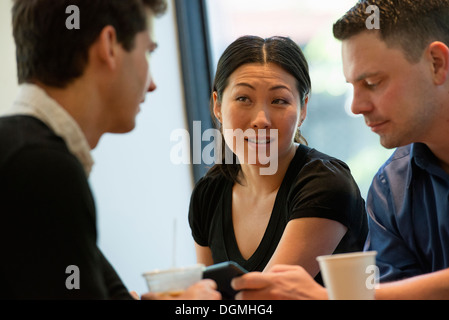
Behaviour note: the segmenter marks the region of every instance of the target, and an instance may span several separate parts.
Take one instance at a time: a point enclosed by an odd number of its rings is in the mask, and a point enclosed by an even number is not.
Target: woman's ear
[[[300,115],[298,127],[300,127],[304,121],[307,115],[307,109],[309,98],[309,96],[307,95],[304,101],[304,103],[301,107],[300,111]]]
[[[213,93],[213,101],[214,105],[213,110],[215,116],[218,120],[221,124],[222,122],[221,105],[220,101],[218,99],[218,94],[215,90]]]

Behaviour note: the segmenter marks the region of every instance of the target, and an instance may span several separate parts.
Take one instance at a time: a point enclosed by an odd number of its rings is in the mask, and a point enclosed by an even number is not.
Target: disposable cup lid
[[[377,254],[377,251],[367,251],[363,252],[356,252],[344,253],[329,255],[318,256],[316,259],[319,261],[335,259],[335,260],[339,259],[343,259],[356,258],[363,256],[372,256]]]

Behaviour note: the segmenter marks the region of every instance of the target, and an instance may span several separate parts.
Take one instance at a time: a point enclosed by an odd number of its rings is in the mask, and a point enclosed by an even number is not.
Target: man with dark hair
[[[385,148],[398,148],[375,176],[367,197],[367,209],[369,216],[369,234],[365,250],[376,250],[381,282],[385,282],[376,291],[376,299],[449,299],[449,33],[449,0],[361,0],[334,25],[334,36],[342,41],[343,68],[346,80],[354,86],[353,112],[364,116],[367,125],[380,136],[380,142]],[[277,297],[327,299],[326,290],[313,282],[303,269],[284,266],[280,266],[267,276],[247,275],[234,282],[236,289],[260,289],[241,293],[243,298],[270,297],[269,293],[277,292]],[[379,29],[367,28],[367,20],[371,13],[369,6],[376,6],[379,10]]]
[[[166,0],[15,0],[12,13],[20,89],[18,97],[8,114],[0,118],[0,201],[2,220],[0,224],[0,238],[2,257],[0,268],[0,299],[130,299],[131,295],[97,246],[96,215],[94,202],[87,179],[92,166],[90,150],[94,148],[103,134],[127,132],[134,128],[136,116],[147,92],[153,91],[156,87],[149,72],[147,57],[157,46],[151,37],[152,19],[166,11]],[[190,288],[181,298],[215,298],[220,296],[214,289],[215,283],[206,280]],[[69,16],[66,12],[68,7],[79,9],[79,28],[68,28],[65,23]]]
[[[449,105],[448,101],[449,39],[449,0],[410,0],[382,1],[376,0],[369,3],[380,8],[380,31],[370,31],[363,27],[367,2],[361,2],[334,25],[334,36],[343,41],[343,65],[346,78],[354,87],[354,98],[352,110],[355,114],[362,114],[371,130],[379,135],[381,144],[387,148],[398,148],[392,156],[378,171],[368,194],[367,203],[370,233],[366,249],[378,251],[377,264],[380,269],[381,281],[397,280],[449,268]]]

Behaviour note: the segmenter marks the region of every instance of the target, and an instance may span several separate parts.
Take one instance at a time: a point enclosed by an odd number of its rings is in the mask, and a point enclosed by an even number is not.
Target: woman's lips
[[[245,138],[245,140],[251,143],[261,145],[265,145],[271,143],[271,138],[267,137],[262,137],[264,138],[258,137],[254,138]]]

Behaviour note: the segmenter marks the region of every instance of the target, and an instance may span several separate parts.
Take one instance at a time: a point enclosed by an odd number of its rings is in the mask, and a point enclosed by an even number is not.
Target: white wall
[[[97,204],[99,245],[127,286],[129,290],[134,290],[141,294],[147,291],[146,284],[141,274],[145,271],[157,268],[167,268],[172,266],[173,226],[176,217],[176,265],[187,265],[196,263],[194,249],[187,220],[188,207],[192,183],[190,167],[186,165],[177,166],[170,163],[170,148],[175,144],[169,141],[172,130],[188,127],[185,119],[181,75],[178,52],[175,14],[172,3],[166,15],[155,21],[156,35],[159,46],[151,61],[152,73],[158,87],[156,92],[149,94],[138,118],[136,128],[133,132],[123,135],[105,135],[93,153],[95,163],[90,179],[91,186]],[[0,0],[0,112],[10,106],[17,92],[15,53],[11,27],[11,0]]]
[[[12,0],[0,0],[0,100],[0,113],[10,107],[18,91],[16,71],[15,50],[14,42],[12,34],[11,17]]]

